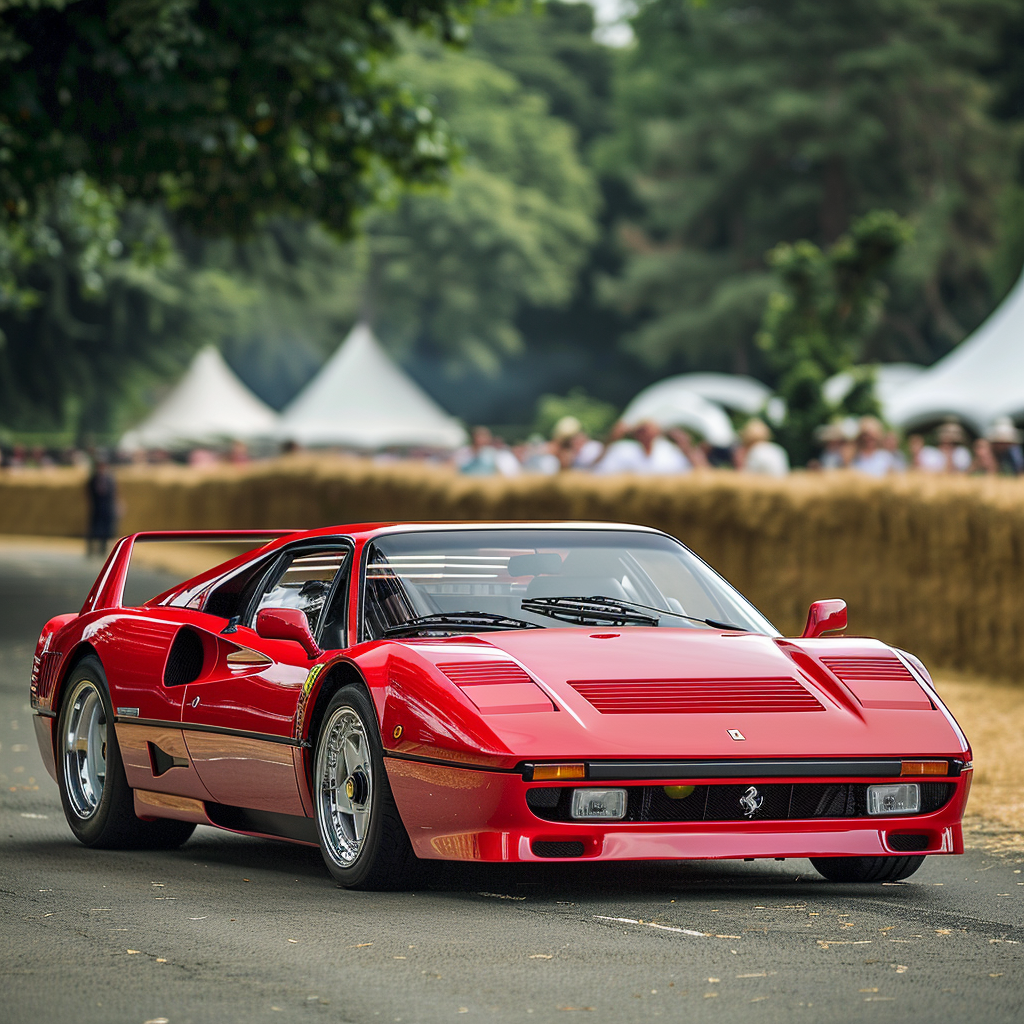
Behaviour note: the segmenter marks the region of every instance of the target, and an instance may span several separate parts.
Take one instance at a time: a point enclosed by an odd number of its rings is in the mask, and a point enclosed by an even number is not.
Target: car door
[[[294,721],[303,683],[318,659],[311,660],[297,642],[262,639],[253,629],[258,610],[276,607],[297,608],[305,612],[314,636],[331,636],[331,648],[344,644],[344,617],[352,544],[333,538],[311,545],[307,543],[285,549],[257,589],[236,631],[224,637],[239,648],[213,674],[188,685],[181,717],[189,752],[201,779],[216,802],[229,806],[294,815],[304,815],[295,771],[301,767],[298,741],[294,736]]]

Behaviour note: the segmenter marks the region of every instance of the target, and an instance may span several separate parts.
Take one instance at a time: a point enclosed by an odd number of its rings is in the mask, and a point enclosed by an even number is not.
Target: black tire
[[[57,722],[55,753],[59,789],[66,819],[77,839],[86,846],[110,849],[169,849],[178,847],[190,837],[195,828],[194,824],[171,820],[145,821],[135,815],[132,791],[128,785],[114,728],[114,719],[106,677],[99,658],[88,656],[75,665],[66,683]],[[77,739],[73,745],[70,741],[72,730]]]
[[[908,877],[918,870],[925,860],[925,856],[878,856],[876,857],[835,857],[811,858],[811,862],[815,869],[827,879],[834,882],[875,883],[898,881]]]
[[[363,687],[349,684],[338,691],[328,704],[316,742],[313,761],[312,790],[320,848],[326,864],[334,879],[345,888],[368,890],[393,890],[405,888],[413,881],[419,863],[399,815],[388,783],[374,708]]]

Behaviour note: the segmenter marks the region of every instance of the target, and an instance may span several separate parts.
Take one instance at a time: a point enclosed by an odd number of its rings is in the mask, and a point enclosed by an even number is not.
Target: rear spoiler
[[[109,608],[121,607],[130,561],[136,542],[211,542],[261,540],[271,540],[290,535],[299,531],[292,529],[273,529],[265,530],[175,531],[141,532],[126,536],[117,541],[78,614]]]

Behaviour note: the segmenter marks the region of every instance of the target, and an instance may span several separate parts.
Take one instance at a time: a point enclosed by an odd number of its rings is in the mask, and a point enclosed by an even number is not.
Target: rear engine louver
[[[487,714],[500,714],[554,711],[554,706],[545,693],[520,666],[511,661],[488,659],[488,660],[440,663],[436,667],[462,690],[481,712]]]
[[[872,657],[839,657],[821,658],[827,668],[848,687],[863,707],[874,709],[903,710],[931,710],[933,706],[927,695],[907,668],[897,657],[881,655]]]
[[[605,680],[569,681],[569,685],[603,714],[763,713],[823,711],[821,703],[797,681],[786,677],[767,677],[739,680],[651,680],[629,681]]]

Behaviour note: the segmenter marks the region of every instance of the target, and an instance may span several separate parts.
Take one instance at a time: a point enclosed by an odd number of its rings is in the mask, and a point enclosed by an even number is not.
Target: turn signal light
[[[902,763],[901,775],[905,776],[910,775],[948,775],[948,761],[910,761],[904,760]]]
[[[586,777],[586,769],[584,764],[545,764],[533,766],[532,779],[536,781],[544,781],[568,779],[582,779]]]

